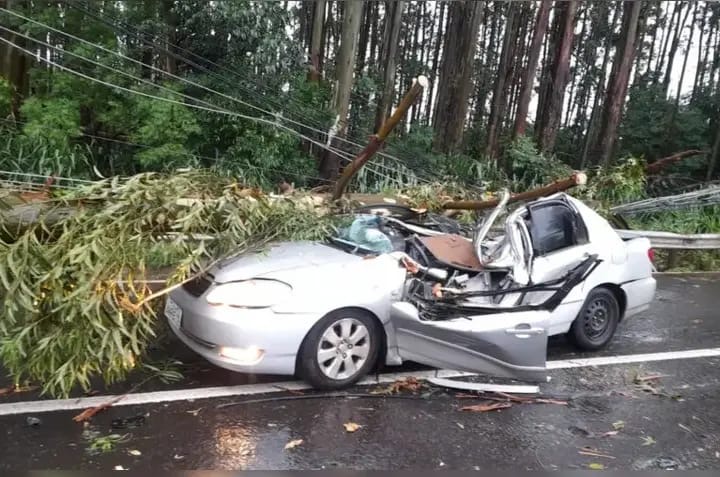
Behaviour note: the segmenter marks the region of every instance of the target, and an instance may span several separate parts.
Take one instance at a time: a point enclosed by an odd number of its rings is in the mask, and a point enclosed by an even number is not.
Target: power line
[[[85,4],[86,8],[79,7],[73,2],[68,5],[79,10],[101,22],[114,28],[117,28],[140,39],[146,44],[174,57],[215,77],[220,79],[227,84],[227,78],[217,74],[211,70],[169,50],[160,45],[156,42],[141,37],[140,35],[149,36],[149,34],[142,32],[136,28],[109,15],[96,11],[97,15],[87,10],[88,6]],[[247,81],[249,79],[241,75],[235,70],[225,67],[194,53],[175,44],[170,44],[172,47],[190,54],[217,67],[230,73],[239,78]],[[361,144],[342,137],[335,137],[336,140],[350,144],[361,149],[365,147]],[[300,125],[323,135],[328,135],[325,131],[317,129],[302,123],[285,118]],[[404,165],[402,160],[389,154],[382,152],[378,152],[379,156],[385,157]],[[265,99],[268,103],[273,104],[282,111],[282,106],[266,97]],[[237,86],[249,93],[253,94],[255,93],[234,83],[233,86]],[[136,32],[134,33],[126,28],[122,27],[123,23]],[[153,67],[153,69],[164,74],[168,73]],[[263,87],[259,82],[250,80],[256,85]],[[291,99],[291,101],[304,107],[301,103]],[[307,112],[313,110],[306,110],[302,113],[307,116]],[[347,136],[357,141],[357,137]],[[103,15],[112,20],[101,18]],[[236,98],[230,98],[235,101],[241,101]],[[315,122],[315,126],[319,126],[319,123]],[[137,62],[137,60],[127,58],[133,61]],[[266,111],[264,111],[268,114],[275,115]],[[249,105],[251,108],[256,106]],[[140,63],[147,67],[144,63]],[[182,78],[177,78],[182,81]]]

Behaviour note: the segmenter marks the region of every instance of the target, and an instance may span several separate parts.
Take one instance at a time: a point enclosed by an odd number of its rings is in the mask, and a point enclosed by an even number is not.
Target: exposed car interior
[[[421,318],[431,320],[448,319],[469,313],[475,315],[491,313],[546,309],[552,311],[572,289],[594,271],[600,261],[596,255],[587,255],[567,265],[560,277],[532,282],[533,258],[545,256],[588,242],[588,233],[580,215],[569,201],[557,198],[536,202],[508,213],[503,228],[493,228],[501,215],[506,211],[509,194],[505,191],[497,206],[478,221],[471,238],[464,235],[462,225],[445,217],[427,216],[401,206],[366,206],[355,216],[350,224],[329,240],[351,253],[370,255],[389,253],[399,254],[401,263],[408,269],[410,276],[406,284],[406,299],[416,304],[421,311]],[[494,229],[496,237],[489,236]]]

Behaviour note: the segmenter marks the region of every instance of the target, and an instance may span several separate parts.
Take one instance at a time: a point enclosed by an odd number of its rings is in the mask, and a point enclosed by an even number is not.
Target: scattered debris
[[[512,407],[512,403],[508,402],[497,402],[493,403],[488,403],[461,407],[461,411],[482,412],[487,412],[504,409]]]
[[[408,377],[406,378],[398,379],[385,388],[379,388],[371,391],[371,394],[397,394],[404,391],[413,393],[417,393],[425,387],[424,383],[414,377]]]
[[[273,387],[280,390],[285,391],[291,394],[301,396],[306,394],[300,390],[296,390],[288,388],[283,386],[277,385],[272,385],[272,387]]]
[[[660,374],[650,374],[652,375],[642,376],[637,376],[633,379],[635,384],[640,384],[644,382],[651,381],[656,381],[662,378],[666,377],[670,377],[670,375]]]
[[[9,386],[11,387],[0,388],[0,396],[4,396],[8,395],[21,393],[26,392],[31,392],[40,388],[37,386]]]
[[[129,454],[133,456],[141,456],[142,454],[142,452],[138,450],[134,449],[133,450],[129,450],[128,453]]]
[[[114,467],[115,472],[116,471],[125,471],[129,469],[125,468],[121,465],[118,465]]]
[[[657,466],[662,470],[673,470],[679,467],[679,463],[674,458],[668,457],[659,457],[656,461]]]
[[[529,385],[502,385],[486,383],[475,383],[442,378],[429,378],[428,381],[435,385],[448,388],[481,392],[509,393],[528,394],[539,394],[539,386]]]
[[[37,417],[30,416],[26,418],[26,422],[28,426],[33,427],[37,427],[41,425],[42,423],[41,419],[37,418]]]
[[[347,433],[353,433],[362,428],[362,426],[354,422],[344,423],[344,427]]]
[[[88,432],[86,436],[93,436],[90,441],[90,445],[86,450],[91,454],[106,453],[114,450],[117,444],[123,443],[129,441],[129,435],[127,434],[122,435],[118,434],[111,434],[107,436],[99,437],[93,437],[97,436],[97,432]]]
[[[182,460],[186,457],[185,456],[177,454],[176,453],[173,457],[174,460]]]
[[[284,448],[285,450],[292,449],[302,444],[303,444],[304,440],[302,439],[295,439],[297,440],[293,440],[287,443]]]
[[[616,431],[623,430],[625,426],[625,422],[623,421],[617,421],[613,423],[612,426]]]
[[[198,408],[198,409],[186,411],[186,413],[193,415],[195,417],[199,414],[202,409],[203,408]]]
[[[604,433],[599,436],[600,437],[602,438],[615,436],[619,434],[619,431],[615,430],[616,431],[609,431]]]
[[[73,417],[73,421],[78,422],[84,422],[88,421],[97,414],[111,407],[122,399],[130,393],[127,393],[120,396],[114,398],[109,401],[98,406],[86,409],[79,414]]]
[[[591,470],[604,470],[605,468],[605,466],[601,463],[590,463],[586,466]]]
[[[465,426],[464,425],[460,423],[456,423],[459,428],[464,430],[465,428]]]
[[[594,449],[590,447],[583,447],[582,449],[578,451],[579,454],[587,456],[603,458],[612,459],[616,459],[615,457],[598,451],[597,449]]]
[[[656,440],[651,436],[646,436],[642,438],[643,442],[642,446],[650,446],[655,444],[656,442]]]
[[[145,415],[138,415],[128,418],[124,418],[114,419],[111,424],[112,429],[119,429],[136,428],[141,426],[145,424]]]

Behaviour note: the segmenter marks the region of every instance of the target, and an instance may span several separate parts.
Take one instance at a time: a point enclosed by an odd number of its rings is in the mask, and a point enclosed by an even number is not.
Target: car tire
[[[609,288],[600,287],[591,291],[572,325],[568,334],[569,338],[577,348],[590,351],[602,349],[611,341],[619,324],[621,311],[616,295]]]
[[[340,389],[354,384],[367,374],[376,364],[381,346],[382,331],[378,322],[368,313],[358,310],[338,310],[327,315],[316,324],[307,335],[301,347],[298,364],[298,370],[300,377],[316,388],[330,390]]]

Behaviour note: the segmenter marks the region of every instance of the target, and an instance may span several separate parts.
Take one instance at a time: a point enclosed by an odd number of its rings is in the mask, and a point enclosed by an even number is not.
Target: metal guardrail
[[[628,239],[644,237],[649,239],[653,248],[662,249],[691,250],[697,250],[720,249],[720,234],[680,234],[668,232],[652,231],[620,230],[616,230],[621,238]]]

